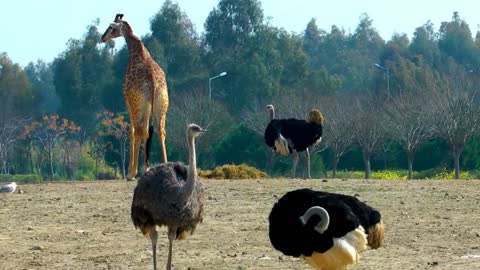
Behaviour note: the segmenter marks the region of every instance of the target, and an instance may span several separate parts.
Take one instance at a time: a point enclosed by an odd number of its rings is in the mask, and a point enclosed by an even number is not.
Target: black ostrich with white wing
[[[275,203],[269,217],[269,236],[273,247],[288,256],[301,257],[311,266],[316,269],[329,270],[336,270],[345,269],[359,260],[359,253],[367,248],[367,245],[374,249],[378,248],[383,244],[384,228],[380,213],[376,210],[354,197],[340,194],[316,191],[309,189],[299,189],[287,193]]]
[[[273,105],[269,105],[266,107],[270,114],[270,122],[267,126],[265,131],[264,138],[267,145],[272,148],[278,153],[286,156],[293,153],[294,157],[292,169],[292,177],[295,177],[296,168],[298,163],[298,152],[304,152],[305,150],[307,162],[307,177],[311,179],[310,172],[310,154],[308,148],[317,144],[321,141],[323,129],[323,121],[324,119],[322,113],[316,109],[311,110],[309,113],[308,121],[306,120],[290,118],[291,119],[275,119],[275,113]]]

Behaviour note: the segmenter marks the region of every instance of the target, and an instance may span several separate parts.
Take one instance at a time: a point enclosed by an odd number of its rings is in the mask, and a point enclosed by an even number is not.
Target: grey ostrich
[[[201,183],[197,179],[195,145],[195,138],[207,131],[194,123],[187,126],[187,139],[189,150],[189,166],[179,162],[170,162],[161,164],[145,173],[138,181],[138,183],[134,191],[131,212],[131,216],[134,226],[140,229],[143,234],[151,240],[152,244],[154,270],[157,270],[156,253],[156,248],[158,236],[156,226],[167,226],[168,230],[169,250],[166,270],[171,270],[172,248],[173,239],[184,239],[190,231],[192,234],[197,224],[203,220],[204,191]]]

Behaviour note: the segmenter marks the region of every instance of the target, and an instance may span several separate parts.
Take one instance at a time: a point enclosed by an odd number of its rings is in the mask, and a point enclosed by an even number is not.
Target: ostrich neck
[[[186,184],[184,186],[183,201],[187,201],[190,197],[193,191],[195,182],[197,177],[196,163],[196,159],[195,142],[193,137],[189,137],[188,143],[189,151],[189,167],[188,171]]]
[[[141,40],[136,36],[132,34],[131,35],[127,35],[126,34],[125,39],[129,53],[129,57],[130,59],[141,58],[145,58],[148,56],[150,56],[148,52],[144,46]]]
[[[270,119],[273,120],[275,119],[275,112],[273,108],[270,110]]]

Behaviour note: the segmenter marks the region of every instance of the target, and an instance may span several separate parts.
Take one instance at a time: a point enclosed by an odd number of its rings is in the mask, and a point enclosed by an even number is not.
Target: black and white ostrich
[[[197,125],[191,123],[187,128],[187,138],[189,149],[189,166],[179,162],[170,162],[161,164],[145,173],[139,180],[134,192],[131,210],[131,218],[135,227],[140,229],[145,236],[151,239],[152,244],[154,269],[157,270],[156,255],[156,248],[158,236],[156,226],[167,226],[168,230],[169,248],[167,264],[167,270],[171,269],[172,249],[172,243],[174,239],[184,239],[189,232],[192,233],[199,222],[203,221],[204,190],[201,183],[197,179],[195,145],[195,137],[207,131]]]
[[[296,257],[301,257],[311,266],[316,269],[327,270],[342,270],[358,261],[360,252],[366,249],[367,245],[374,249],[382,247],[384,236],[384,226],[378,211],[354,197],[345,195],[311,190],[312,189],[299,189],[287,193],[275,203],[269,216],[269,237],[274,248],[280,251],[285,255]]]
[[[264,136],[266,144],[280,154],[286,156],[293,152],[292,176],[294,179],[299,157],[298,156],[298,152],[305,151],[307,163],[307,177],[311,179],[310,172],[310,155],[308,147],[316,145],[321,141],[323,121],[324,120],[323,116],[319,110],[314,109],[309,112],[308,121],[304,120],[291,118],[289,119],[275,119],[275,111],[273,105],[268,105],[266,107],[270,114],[270,122],[267,126]]]

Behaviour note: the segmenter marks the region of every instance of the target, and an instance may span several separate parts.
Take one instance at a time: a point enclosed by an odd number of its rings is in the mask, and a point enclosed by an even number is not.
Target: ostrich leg
[[[176,233],[177,229],[176,227],[169,227],[168,230],[169,248],[169,250],[167,264],[166,270],[171,270],[172,253],[173,245],[173,241],[176,237]]]
[[[156,226],[152,226],[150,229],[150,238],[152,242],[153,263],[154,270],[158,270],[157,269],[156,253],[157,247],[158,234],[155,227]]]
[[[310,149],[306,148],[305,153],[306,153],[307,169],[307,179],[311,179],[310,168],[310,155],[309,150]]]
[[[293,159],[292,174],[292,178],[295,178],[296,170],[296,166],[297,168],[299,158],[298,153],[297,151],[293,151]]]

